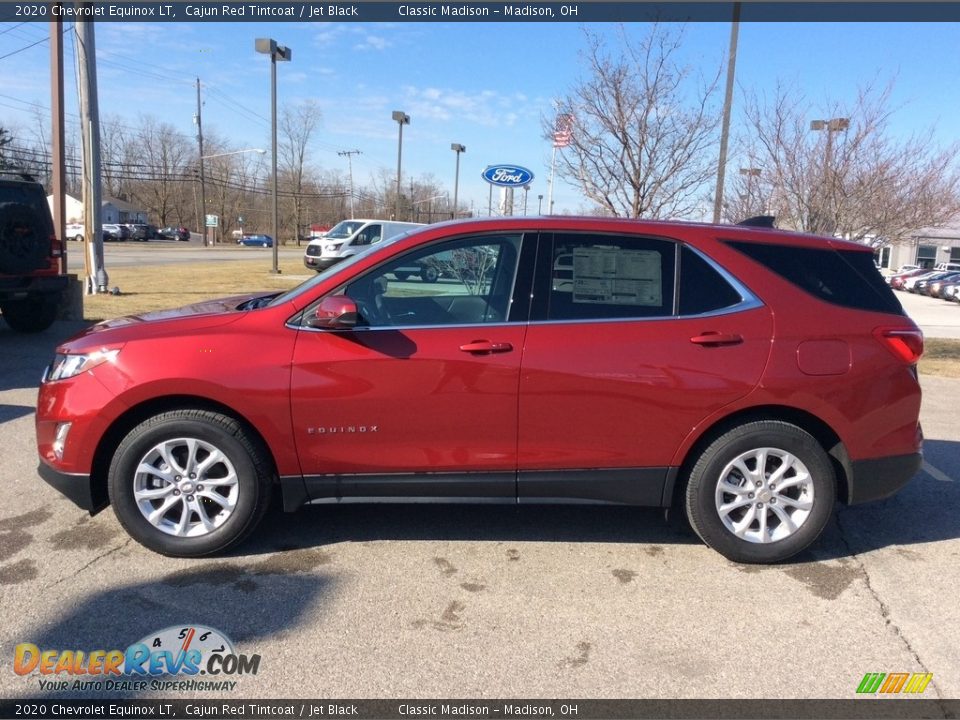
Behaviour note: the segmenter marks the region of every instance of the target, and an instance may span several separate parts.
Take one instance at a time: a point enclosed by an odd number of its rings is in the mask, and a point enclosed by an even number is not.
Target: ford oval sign
[[[494,165],[488,167],[482,172],[482,176],[488,183],[499,186],[508,187],[520,187],[528,184],[533,180],[534,176],[531,171],[523,167],[515,165]]]

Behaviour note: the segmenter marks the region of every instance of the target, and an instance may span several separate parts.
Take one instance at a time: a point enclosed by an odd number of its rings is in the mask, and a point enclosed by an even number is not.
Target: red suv
[[[199,556],[224,550],[254,530],[277,484],[288,512],[308,503],[423,499],[515,503],[583,502],[684,508],[698,536],[726,557],[741,562],[777,562],[794,555],[819,537],[838,501],[851,504],[888,497],[907,483],[921,465],[920,392],[915,365],[922,352],[923,336],[882,280],[867,246],[762,228],[553,216],[445,223],[385,241],[283,294],[247,296],[99,323],[59,347],[40,387],[37,416],[40,475],[90,513],[111,504],[123,527],[143,545],[169,556]],[[433,284],[397,270],[414,264],[437,270]]]

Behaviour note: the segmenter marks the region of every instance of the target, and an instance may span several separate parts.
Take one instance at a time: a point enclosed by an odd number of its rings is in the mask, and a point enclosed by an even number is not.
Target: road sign
[[[214,227],[214,228],[219,226],[219,216],[214,214],[207,214],[205,221],[206,227]]]

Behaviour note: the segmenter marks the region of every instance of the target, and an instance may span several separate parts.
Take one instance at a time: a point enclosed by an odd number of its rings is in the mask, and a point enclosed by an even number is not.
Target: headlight
[[[324,247],[328,251],[334,251],[339,250],[340,246],[341,248],[342,243],[329,243]]]
[[[106,362],[113,362],[119,353],[119,348],[113,349],[102,349],[86,354],[57,354],[46,374],[44,381],[54,381],[73,377]]]

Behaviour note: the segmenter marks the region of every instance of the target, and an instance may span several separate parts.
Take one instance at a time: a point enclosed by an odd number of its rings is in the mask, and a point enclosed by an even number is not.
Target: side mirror
[[[341,330],[355,327],[359,317],[357,305],[351,298],[340,295],[324,297],[317,306],[314,312],[309,314],[305,317],[304,324],[309,328]]]

